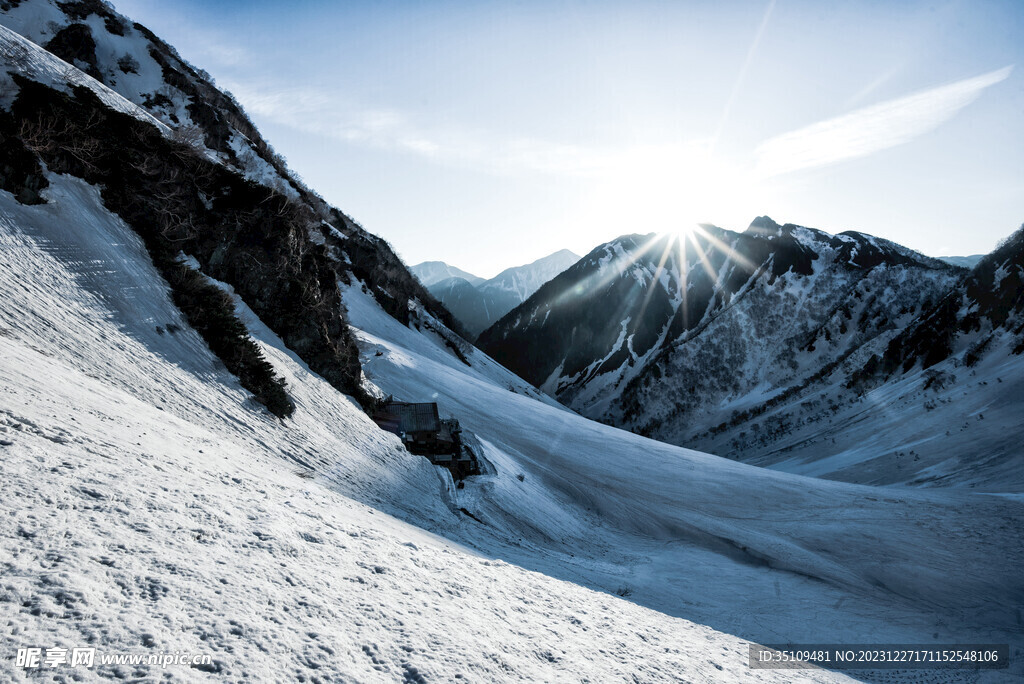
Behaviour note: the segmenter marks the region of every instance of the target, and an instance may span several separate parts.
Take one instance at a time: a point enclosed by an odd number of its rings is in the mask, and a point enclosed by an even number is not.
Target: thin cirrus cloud
[[[250,112],[294,129],[355,145],[416,155],[437,162],[458,165],[497,174],[527,171],[561,174],[583,173],[597,165],[598,152],[582,147],[523,138],[503,139],[482,131],[456,126],[427,129],[400,110],[384,107],[357,108],[324,90],[304,88],[274,89],[249,87],[243,84],[232,84],[232,89]]]
[[[303,88],[264,89],[251,87],[234,82],[230,88],[250,112],[298,130],[346,142],[387,149],[397,149],[433,157],[442,151],[438,143],[417,132],[402,113],[389,108],[369,108],[356,110],[346,106],[323,90]]]
[[[424,129],[400,111],[388,108],[354,108],[321,90],[301,88],[274,89],[250,88],[237,84],[236,92],[251,112],[300,130],[354,144],[414,154],[431,160],[499,174],[521,172],[600,177],[628,165],[637,154],[650,152],[634,146],[578,145],[526,138],[508,138],[462,128]],[[1006,79],[1014,67],[1008,67],[864,108],[765,140],[754,151],[754,178],[764,179],[862,157],[908,142],[944,123],[980,96],[985,89]],[[661,145],[657,158],[698,159],[707,141],[693,140],[684,145]],[[646,156],[643,167],[652,166]]]
[[[1008,66],[1001,69],[864,108],[774,137],[760,144],[755,151],[757,176],[765,178],[828,165],[872,154],[907,142],[939,126],[975,100],[985,89],[1006,79],[1014,67]]]
[[[304,132],[366,147],[412,154],[432,160],[497,174],[528,172],[567,176],[593,176],[615,167],[621,158],[634,150],[556,142],[527,137],[502,137],[487,131],[458,126],[425,128],[401,111],[387,107],[367,108],[355,107],[321,89],[252,87],[239,83],[231,83],[231,89],[251,113]]]

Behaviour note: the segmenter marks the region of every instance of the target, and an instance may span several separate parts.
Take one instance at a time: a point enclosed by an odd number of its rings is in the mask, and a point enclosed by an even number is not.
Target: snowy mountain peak
[[[412,269],[428,287],[431,293],[447,307],[473,337],[489,327],[511,309],[523,302],[545,283],[580,258],[568,250],[561,250],[526,265],[506,269],[490,280],[485,281],[441,262],[423,262]]]
[[[743,234],[707,226],[684,238],[670,235],[625,235],[598,247],[479,337],[478,344],[495,358],[579,412],[677,441],[706,422],[721,423],[721,405],[776,393],[798,384],[821,369],[821,358],[845,358],[868,341],[910,320],[958,279],[958,270],[886,241],[855,232],[836,235],[759,216]]]
[[[229,94],[218,89],[208,74],[184,60],[177,51],[146,28],[117,13],[110,4],[96,0],[64,2],[57,0],[24,0],[0,4],[0,23],[73,66],[155,117],[180,140],[203,151],[252,180],[293,198],[310,193],[289,171],[284,161],[264,139],[236,100]]]
[[[765,215],[754,219],[744,234],[769,240],[781,240],[796,244],[806,252],[818,253],[824,250],[839,249],[840,261],[853,268],[870,268],[885,263],[892,265],[899,264],[917,264],[928,268],[943,269],[947,267],[939,261],[889,240],[858,231],[847,230],[834,235],[822,230],[789,223],[781,225]]]
[[[510,268],[503,271],[493,278],[480,285],[481,289],[487,291],[500,291],[512,293],[520,302],[524,301],[545,283],[557,275],[577,261],[579,257],[570,251],[564,249],[525,265]]]
[[[746,232],[757,234],[770,235],[777,235],[781,233],[782,227],[772,219],[766,215],[755,218],[750,224]]]
[[[428,288],[444,280],[455,277],[463,279],[474,286],[484,282],[484,279],[441,261],[425,261],[410,267],[410,271]]]

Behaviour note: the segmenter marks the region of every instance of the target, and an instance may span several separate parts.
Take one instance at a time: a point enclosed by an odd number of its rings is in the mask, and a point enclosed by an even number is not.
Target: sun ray
[[[718,249],[725,253],[731,259],[742,266],[749,272],[754,272],[757,266],[743,255],[736,251],[734,248],[713,235],[700,225],[693,232],[714,245]]]
[[[688,240],[694,245],[699,259],[705,271],[710,279],[714,282],[718,280],[718,274],[711,262],[708,256],[708,250],[706,246],[702,246],[697,240],[696,233],[692,231],[688,236]],[[704,236],[707,235],[706,231],[702,231]]]
[[[686,256],[686,248],[684,240],[678,240],[677,244],[678,260],[680,272],[680,278],[679,282],[680,290],[680,298],[683,321],[683,331],[688,330],[689,326],[688,315],[688,291],[689,285],[688,281],[689,265]]]
[[[670,255],[673,245],[680,238],[673,236],[667,236],[666,244],[653,275],[652,281],[642,302],[640,310],[637,317],[638,321],[643,319],[644,314],[652,297],[656,287],[660,280],[661,274],[665,271],[664,266]]]
[[[602,288],[608,284],[615,278],[621,276],[629,267],[655,248],[658,242],[658,236],[654,236],[638,249],[632,252],[625,252],[613,260],[606,268],[597,270],[575,286],[561,293],[554,302],[552,306],[559,306],[572,297],[580,296],[589,291]]]

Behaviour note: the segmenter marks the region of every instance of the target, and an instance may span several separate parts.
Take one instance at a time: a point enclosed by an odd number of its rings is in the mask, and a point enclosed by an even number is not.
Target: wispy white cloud
[[[220,66],[236,67],[249,64],[253,61],[254,56],[249,50],[241,46],[223,40],[221,36],[211,36],[206,40],[196,40],[196,50],[203,58],[203,63],[208,61]]]
[[[651,146],[635,145],[576,144],[524,137],[506,136],[487,131],[448,126],[428,127],[398,109],[383,107],[359,107],[326,88],[232,85],[232,89],[251,113],[300,130],[352,144],[405,153],[490,173],[534,173],[593,178],[649,176],[652,170],[672,179],[691,178],[687,169],[702,168],[713,154],[714,138]],[[1014,67],[1008,67],[864,108],[771,138],[755,148],[752,179],[763,179],[862,157],[908,142],[944,123],[976,99],[985,89],[1006,79]]]
[[[644,231],[676,230],[703,222],[727,220],[742,223],[761,206],[760,191],[751,181],[749,169],[737,167],[715,156],[711,137],[652,141],[597,139],[570,142],[511,134],[419,118],[414,114],[387,107],[362,107],[338,93],[345,90],[303,86],[283,89],[273,84],[259,85],[231,84],[231,88],[250,114],[306,133],[318,135],[350,145],[408,155],[438,164],[511,179],[549,176],[553,186],[564,181],[566,201],[575,206],[570,221],[580,231],[603,231],[609,234],[625,225],[641,226]]]
[[[939,126],[976,99],[985,89],[1006,79],[1014,67],[1008,66],[985,74],[857,110],[848,114],[811,125],[770,139],[759,145],[755,151],[758,176],[769,177],[865,156],[905,143]]]
[[[726,208],[738,206],[737,194],[753,202],[758,196],[749,181],[749,173],[714,158],[711,138],[651,142],[600,140],[566,142],[458,126],[445,122],[431,126],[399,110],[387,108],[362,108],[326,89],[233,86],[233,90],[250,113],[299,130],[357,146],[405,154],[443,165],[501,177],[523,177],[550,176],[554,183],[569,179],[568,188],[588,187],[587,199],[580,212],[579,225],[604,226],[610,231],[627,223],[644,226],[644,230],[667,230],[721,218]]]
[[[405,116],[398,111],[386,108],[355,108],[338,100],[326,89],[302,88],[256,88],[243,84],[233,83],[229,87],[250,113],[302,131],[347,142],[364,144],[382,148],[403,149],[423,154],[431,154],[436,145],[415,134]]]
[[[411,154],[443,163],[457,165],[488,173],[504,174],[525,172],[577,177],[603,177],[626,166],[663,166],[673,160],[691,158],[706,147],[705,140],[655,145],[576,144],[449,125],[427,126],[400,110],[383,107],[360,107],[334,95],[330,89],[255,87],[233,82],[230,88],[250,113],[299,130],[356,145]]]

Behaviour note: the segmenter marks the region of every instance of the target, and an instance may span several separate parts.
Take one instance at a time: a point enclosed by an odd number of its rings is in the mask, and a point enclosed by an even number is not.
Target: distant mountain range
[[[506,269],[490,280],[485,280],[440,261],[423,262],[414,266],[410,269],[436,298],[437,297],[474,338],[509,311],[523,302],[545,283],[576,262],[580,257],[568,250],[561,250],[526,265]]]
[[[965,268],[972,268],[986,255],[980,254],[965,256],[948,256],[936,257],[939,259],[947,263]]]
[[[664,235],[627,235],[598,247],[480,335],[477,346],[518,374],[582,414],[662,440],[764,465],[861,482],[885,483],[942,480],[948,476],[993,482],[1019,470],[1020,454],[1012,444],[1024,406],[1024,394],[1005,392],[1010,365],[980,386],[952,369],[990,354],[1022,371],[1021,275],[1024,238],[1018,234],[971,271],[855,231],[836,235],[760,217],[742,234],[707,225],[687,238]],[[926,439],[974,420],[960,415],[953,392],[980,411],[986,397],[1000,400],[983,413],[1007,424],[987,423],[985,455],[968,467],[941,466],[951,457],[977,451],[969,446],[980,435]],[[897,413],[864,410],[863,401],[894,401],[894,395],[907,404]],[[913,466],[905,462],[915,439]],[[949,395],[932,396],[941,384]]]
[[[411,272],[419,279],[422,284],[428,288],[442,281],[454,278],[465,280],[473,286],[483,284],[486,280],[441,261],[426,261],[410,268]]]

